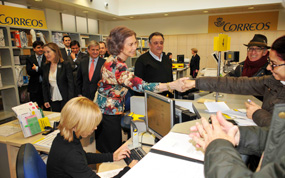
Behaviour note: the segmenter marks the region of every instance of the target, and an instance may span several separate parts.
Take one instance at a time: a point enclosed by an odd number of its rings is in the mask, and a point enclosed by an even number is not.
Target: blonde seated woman
[[[127,147],[123,145],[113,153],[87,153],[84,151],[80,141],[81,138],[86,138],[96,130],[98,125],[102,119],[102,114],[100,110],[97,105],[90,100],[84,97],[78,97],[72,99],[66,103],[62,110],[60,123],[58,128],[61,132],[57,135],[52,144],[47,163],[47,177],[52,178],[65,178],[69,177],[80,178],[87,178],[99,177],[92,169],[87,166],[90,164],[95,164],[105,162],[118,161],[127,157],[129,157],[130,151]],[[120,177],[128,171],[132,167],[138,162],[134,161],[130,163],[130,165],[125,167],[116,177]]]

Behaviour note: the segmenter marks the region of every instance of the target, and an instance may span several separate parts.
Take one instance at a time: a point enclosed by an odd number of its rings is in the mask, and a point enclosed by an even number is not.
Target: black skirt
[[[101,122],[97,128],[97,130],[95,132],[96,145],[96,149],[102,153],[112,153],[116,151],[122,144],[122,140],[121,121],[121,115],[107,115],[103,114],[103,117]]]

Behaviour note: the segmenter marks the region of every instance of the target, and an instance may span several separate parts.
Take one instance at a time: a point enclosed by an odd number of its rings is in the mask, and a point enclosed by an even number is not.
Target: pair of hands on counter
[[[201,147],[205,150],[211,142],[217,139],[223,139],[228,141],[234,145],[232,146],[236,146],[239,144],[240,138],[240,132],[238,126],[234,125],[230,122],[226,121],[223,117],[221,112],[219,111],[215,117],[215,115],[211,115],[212,124],[209,123],[206,119],[202,117],[201,120],[201,124],[197,122],[196,125],[191,127],[190,129],[191,133],[189,135],[196,143],[196,147]]]
[[[180,92],[184,92],[195,87],[195,80],[189,80],[189,78],[183,78],[179,79],[173,82],[177,82],[177,88],[176,90]],[[253,113],[258,110],[261,109],[261,106],[258,105],[252,101],[250,102],[245,102],[246,110],[246,114],[249,119],[252,119]]]

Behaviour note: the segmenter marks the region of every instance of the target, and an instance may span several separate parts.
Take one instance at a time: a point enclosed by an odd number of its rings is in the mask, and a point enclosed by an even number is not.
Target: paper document
[[[246,110],[242,109],[236,109],[232,110],[226,110],[221,113],[228,115],[231,118],[235,120],[236,123],[240,126],[256,126],[256,125],[253,120],[248,118],[246,115]]]
[[[107,171],[98,173],[96,174],[102,178],[110,178],[115,176],[122,170],[124,169],[122,168],[118,169],[114,169],[116,170]]]
[[[189,136],[190,135],[172,132],[170,132],[165,136],[156,144],[151,148],[153,149],[160,150],[172,153],[190,158],[192,158],[203,161],[204,159],[204,152],[201,148],[199,149],[195,147],[194,142]]]
[[[230,109],[225,102],[206,102],[204,103],[208,110],[208,112],[213,112],[222,111],[222,112],[226,110],[230,110]]]
[[[125,178],[149,178],[147,177],[154,178],[152,177],[159,178],[187,178],[191,177],[200,178],[204,178],[204,165],[193,162],[180,159],[162,155],[160,154],[152,153],[150,152],[122,177]]]
[[[16,127],[8,125],[3,125],[5,126],[1,126],[0,129],[0,136],[2,136],[6,137],[12,135],[21,131],[21,128],[20,127]]]

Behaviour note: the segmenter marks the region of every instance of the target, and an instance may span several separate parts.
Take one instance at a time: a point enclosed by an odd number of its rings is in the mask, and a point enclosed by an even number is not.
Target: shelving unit
[[[102,39],[101,35],[97,34],[81,34],[83,33],[79,34],[80,36],[80,40],[79,42],[81,46],[81,50],[83,51],[87,51],[86,50],[90,41],[94,40],[98,42],[101,41],[101,37]]]
[[[23,28],[4,26],[0,26],[3,31],[4,37],[5,46],[0,46],[0,53],[1,59],[0,72],[3,86],[0,89],[1,94],[0,97],[0,103],[2,102],[3,108],[0,107],[0,120],[6,119],[15,116],[11,108],[20,104],[20,100],[19,96],[15,70],[15,66],[17,66],[14,61],[14,56],[27,55],[32,55],[34,54],[31,41],[27,46],[21,48],[12,45],[11,31],[15,31],[16,30],[21,31],[25,31],[29,36],[31,28],[27,28],[21,27]],[[72,40],[76,40],[80,43],[82,51],[85,51],[90,40],[94,40],[98,41],[106,41],[108,35],[94,34],[82,33],[72,32],[58,31],[39,29],[34,29],[36,33],[41,32],[44,36],[47,43],[52,41],[56,43],[62,43],[62,39],[57,39],[60,41],[54,41],[53,36],[57,33],[68,34]],[[141,51],[147,51],[148,49],[147,42],[148,38],[144,37],[137,37],[137,39],[145,42],[139,45],[138,50]],[[136,56],[127,60],[128,66],[133,67],[136,60],[139,55]],[[83,42],[81,39],[85,39],[85,45]]]
[[[3,107],[1,107],[0,114],[0,120],[2,120],[15,116],[11,108],[15,106],[19,105],[18,89],[16,83],[15,75],[14,62],[12,45],[10,32],[10,28],[8,27],[0,26],[0,27],[3,31],[4,36],[5,46],[0,46],[1,64],[0,70],[2,85],[3,85],[0,89],[1,95],[0,99]]]
[[[148,37],[137,37],[138,43],[137,51],[141,54],[143,54],[149,50],[148,41]]]

